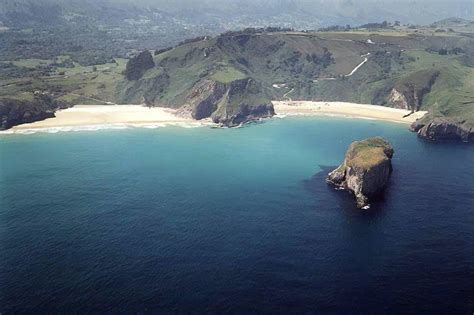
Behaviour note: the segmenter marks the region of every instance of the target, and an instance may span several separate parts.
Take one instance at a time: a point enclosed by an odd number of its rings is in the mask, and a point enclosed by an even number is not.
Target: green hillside
[[[115,100],[122,103],[140,103],[144,101],[150,104],[177,108],[185,104],[193,88],[205,80],[225,85],[237,80],[251,78],[260,84],[262,101],[293,99],[300,100],[348,101],[363,103],[379,104],[413,110],[430,110],[434,113],[454,119],[462,119],[474,125],[473,108],[474,96],[473,83],[474,39],[457,34],[428,36],[405,32],[391,32],[371,33],[367,32],[313,33],[284,32],[266,33],[248,31],[229,33],[213,38],[198,40],[159,54],[154,57],[155,67],[149,70],[138,80],[121,80]],[[404,102],[395,102],[393,96],[396,92],[404,96]],[[354,72],[352,71],[367,58],[366,62]]]
[[[0,80],[0,98],[28,99],[35,90],[47,91],[60,100],[71,103],[128,103],[179,108],[182,113],[198,118],[212,117],[216,122],[231,125],[254,118],[272,116],[271,100],[302,100],[347,101],[382,105],[415,110],[430,110],[427,120],[439,117],[471,129],[474,124],[474,33],[448,31],[439,33],[435,28],[393,28],[373,30],[355,29],[343,32],[296,32],[256,29],[226,33],[216,37],[199,37],[168,49],[152,52],[152,60],[147,56],[147,66],[143,68],[137,58],[131,58],[125,71],[126,60],[116,58],[109,64],[91,67],[68,61],[68,56],[61,56],[54,60],[17,60],[13,63],[3,63],[4,69],[14,69],[16,74],[25,71],[32,75]],[[41,75],[44,68],[51,69],[47,76]],[[125,77],[122,73],[132,73],[135,75]]]

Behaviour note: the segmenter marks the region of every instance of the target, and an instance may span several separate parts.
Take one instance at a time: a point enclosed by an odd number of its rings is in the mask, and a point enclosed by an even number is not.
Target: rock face
[[[0,99],[0,130],[4,130],[20,124],[29,123],[55,117],[54,113],[57,109],[69,107],[67,104],[61,104],[52,99],[48,94],[37,94],[33,101],[28,101],[9,99]]]
[[[126,68],[124,74],[127,79],[132,81],[140,79],[144,74],[147,70],[153,68],[155,65],[153,58],[150,52],[147,50],[140,53],[135,57],[131,59],[127,62]]]
[[[390,93],[388,98],[389,102],[396,108],[404,109],[413,111],[417,111],[421,108],[424,96],[430,92],[439,75],[439,71],[433,70],[425,71],[419,71],[412,74],[403,80],[396,83]]]
[[[188,113],[194,119],[202,119],[210,117],[214,122],[225,126],[234,127],[246,122],[263,118],[272,117],[275,113],[271,101],[262,97],[262,87],[254,80],[250,78],[240,79],[227,83],[223,83],[207,80],[198,83],[189,94],[186,99],[186,105],[180,109],[180,113]]]
[[[213,121],[220,124],[231,127],[240,125],[244,123],[253,121],[257,120],[261,118],[268,118],[274,116],[275,114],[273,105],[270,103],[263,104],[254,105],[244,104],[240,104],[238,108],[234,110],[232,114],[228,115],[223,115],[217,114],[212,116]]]
[[[389,96],[389,101],[393,104],[395,108],[410,110],[411,108],[409,101],[406,96],[395,88],[393,88]]]
[[[191,108],[191,117],[198,120],[210,117],[212,113],[216,111],[219,103],[226,93],[227,89],[225,85],[214,81],[209,80],[205,80],[200,82],[193,88],[186,101],[186,105]]]
[[[384,139],[380,137],[376,137],[361,141],[357,141],[351,144],[345,156],[344,162],[335,170],[328,175],[327,182],[339,188],[345,189],[353,193],[356,198],[358,207],[363,208],[369,205],[370,200],[378,196],[383,192],[387,185],[392,171],[392,165],[391,160],[394,153],[393,147]]]
[[[466,125],[465,122],[457,122],[441,117],[435,118],[424,118],[412,124],[410,130],[418,133],[418,136],[424,139],[435,141],[452,140],[467,142],[474,142],[474,127]]]

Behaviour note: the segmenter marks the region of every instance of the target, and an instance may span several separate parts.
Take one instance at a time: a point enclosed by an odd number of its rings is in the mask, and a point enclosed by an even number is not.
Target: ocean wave
[[[114,130],[137,129],[141,128],[148,129],[155,129],[168,127],[172,126],[184,128],[188,129],[209,126],[210,124],[203,123],[199,122],[167,122],[163,123],[137,124],[112,124],[90,125],[71,126],[51,127],[38,128],[22,129],[16,129],[12,130],[0,131],[0,135],[13,135],[11,134],[29,135],[39,133],[46,133],[53,134],[65,132],[85,132],[105,130]]]

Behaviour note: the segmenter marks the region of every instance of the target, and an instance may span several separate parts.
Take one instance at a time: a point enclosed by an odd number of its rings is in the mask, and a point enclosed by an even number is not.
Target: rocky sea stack
[[[391,160],[395,151],[388,141],[380,137],[375,137],[364,140],[353,142],[346,153],[344,161],[340,166],[328,175],[327,182],[337,187],[345,189],[353,193],[357,200],[357,207],[362,208],[369,206],[370,200],[378,196],[383,192],[387,185],[392,171],[392,165]]]

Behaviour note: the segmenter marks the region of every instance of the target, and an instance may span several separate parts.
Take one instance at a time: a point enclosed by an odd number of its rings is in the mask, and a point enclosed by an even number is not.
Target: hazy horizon
[[[454,17],[474,20],[474,1],[462,0],[362,0],[203,0],[199,1],[187,0],[108,0],[90,1],[68,0],[3,0],[0,4],[0,13],[3,6],[15,10],[23,4],[33,4],[37,6],[42,4],[71,5],[75,8],[87,9],[96,6],[107,6],[111,7],[125,5],[150,9],[156,9],[180,15],[182,17],[199,17],[207,21],[211,21],[217,16],[224,16],[232,20],[246,18],[269,18],[288,15],[301,17],[308,20],[314,19],[315,23],[322,25],[331,25],[344,23],[353,24],[387,20],[392,21],[398,20],[403,23],[418,24],[427,24],[447,18]],[[287,23],[295,23],[289,18]]]

